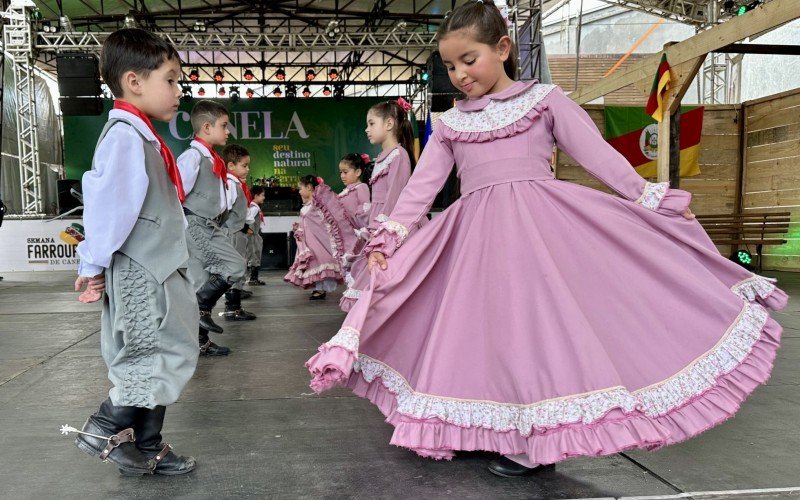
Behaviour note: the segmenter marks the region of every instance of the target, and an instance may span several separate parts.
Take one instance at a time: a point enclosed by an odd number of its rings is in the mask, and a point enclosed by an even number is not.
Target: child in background
[[[314,190],[325,185],[321,178],[309,175],[301,178],[298,185],[303,204],[299,222],[294,225],[294,236],[297,242],[297,250],[295,261],[283,280],[305,289],[314,288],[309,300],[324,300],[328,291],[332,292],[342,280],[340,260],[342,254],[343,244],[337,225],[326,219],[325,208],[314,204]]]
[[[248,234],[248,266],[250,274],[246,284],[253,286],[262,286],[266,283],[259,279],[259,271],[261,267],[261,259],[263,251],[263,239],[261,235],[261,228],[264,221],[264,217],[261,207],[265,200],[265,189],[261,186],[253,186],[250,191],[253,199],[250,203],[247,214],[246,222],[250,227]]]
[[[247,240],[250,227],[246,221],[248,208],[251,201],[246,183],[246,179],[249,173],[250,155],[247,149],[240,145],[233,144],[226,147],[223,151],[222,157],[227,167],[228,191],[230,208],[224,224],[224,228],[234,249],[243,260],[247,259]],[[241,304],[244,278],[240,277],[225,294],[226,299],[224,316],[226,321],[250,321],[256,319],[256,315],[243,309]]]

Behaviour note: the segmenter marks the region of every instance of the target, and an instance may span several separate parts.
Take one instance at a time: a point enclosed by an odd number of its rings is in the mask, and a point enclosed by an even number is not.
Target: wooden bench
[[[743,213],[724,215],[696,215],[698,220],[716,245],[731,245],[737,248],[741,245],[755,245],[758,258],[758,271],[762,272],[762,250],[764,245],[778,245],[785,244],[788,240],[781,238],[788,232],[790,219],[790,212],[748,212]]]

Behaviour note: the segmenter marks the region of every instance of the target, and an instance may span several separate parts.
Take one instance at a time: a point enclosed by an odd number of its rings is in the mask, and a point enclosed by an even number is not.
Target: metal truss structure
[[[712,25],[733,15],[732,9],[724,10],[726,1],[720,0],[602,0],[607,3],[623,6],[633,10],[637,10],[661,17],[696,26],[707,26]],[[734,0],[730,3],[735,8],[742,5],[752,4],[753,0]],[[771,0],[761,0],[762,4]]]

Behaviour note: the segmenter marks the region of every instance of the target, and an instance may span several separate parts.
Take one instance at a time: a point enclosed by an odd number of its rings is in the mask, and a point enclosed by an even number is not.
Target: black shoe
[[[243,300],[251,298],[253,295],[254,294],[250,291],[246,290],[242,290],[241,293],[241,299]]]
[[[326,297],[326,292],[314,291],[311,295],[309,299],[310,300],[324,300]]]
[[[504,456],[502,456],[495,460],[491,461],[488,467],[489,471],[495,475],[508,478],[513,477],[520,477],[527,476],[546,471],[551,471],[555,469],[555,464],[541,465],[532,468],[526,467]]]
[[[114,406],[108,398],[101,405],[98,411],[88,418],[82,429],[85,432],[99,436],[107,436],[108,440],[84,434],[79,434],[75,441],[76,446],[82,451],[90,455],[112,463],[117,466],[123,475],[135,475],[152,474],[156,466],[155,462],[137,449],[134,443],[136,437],[133,428],[140,408],[128,406]]]
[[[171,445],[163,443],[161,434],[166,406],[157,406],[152,410],[144,408],[140,409],[139,419],[134,429],[137,436],[136,447],[146,456],[156,462],[154,473],[164,475],[179,475],[191,472],[196,467],[196,460],[192,457],[180,456],[174,453]]]
[[[198,305],[200,310],[200,326],[214,333],[222,333],[223,331],[221,327],[215,323],[211,317],[211,311],[221,297],[230,289],[231,285],[220,275],[212,274],[196,293]]]
[[[220,334],[224,332],[223,328],[218,325],[214,322],[212,318],[212,314],[210,310],[200,310],[200,319],[199,324],[201,328],[211,332]]]
[[[249,321],[257,319],[256,315],[241,308],[231,311],[225,311],[224,316],[226,321]]]
[[[220,346],[214,343],[209,340],[204,344],[200,346],[200,356],[216,357],[217,356],[227,356],[231,351],[228,347]]]
[[[266,283],[258,279],[259,267],[250,267],[250,275],[247,281],[247,285],[260,286],[264,286]]]

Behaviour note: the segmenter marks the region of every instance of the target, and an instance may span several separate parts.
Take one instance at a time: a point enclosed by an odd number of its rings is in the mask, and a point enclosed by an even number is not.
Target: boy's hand
[[[95,302],[101,299],[103,294],[105,291],[105,275],[103,273],[91,278],[85,277],[78,277],[75,282],[75,291],[81,291],[81,290],[85,284],[86,288],[77,299],[83,303],[88,303]]]
[[[247,231],[247,235],[253,235],[254,233],[252,229],[248,229]]]
[[[383,253],[375,251],[370,253],[368,261],[368,270],[371,272],[375,265],[380,266],[381,270],[387,270],[388,266],[385,255]]]

